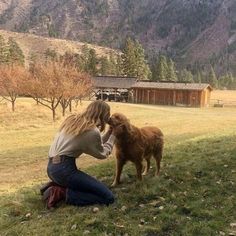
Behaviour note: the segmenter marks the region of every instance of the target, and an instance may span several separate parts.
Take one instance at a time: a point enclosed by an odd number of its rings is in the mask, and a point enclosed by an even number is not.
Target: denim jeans
[[[77,169],[75,161],[75,158],[70,157],[66,157],[63,162],[58,164],[54,164],[49,160],[47,171],[49,178],[53,181],[62,186],[67,188],[66,203],[73,205],[80,206],[90,205],[97,204],[104,204],[108,205],[114,202],[114,197],[112,192],[103,184],[87,174]]]

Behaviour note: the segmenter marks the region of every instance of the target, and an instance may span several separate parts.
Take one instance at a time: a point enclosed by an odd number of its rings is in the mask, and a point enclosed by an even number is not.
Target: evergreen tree
[[[117,65],[116,55],[112,52],[110,52],[109,55],[109,61],[108,59],[109,65],[109,74],[112,75],[116,75],[116,63]]]
[[[145,54],[141,44],[137,41],[132,41],[129,37],[126,41],[125,46],[123,50],[122,60],[123,64],[123,71],[125,75],[138,77],[140,79],[148,79],[150,75],[151,72],[149,67],[145,58]]]
[[[122,59],[121,55],[117,55],[116,64],[116,70],[115,68],[116,72],[115,74],[118,76],[122,76],[123,74],[123,66]]]
[[[108,58],[104,56],[99,59],[100,65],[99,74],[103,75],[107,75],[111,74],[110,71],[111,71],[110,68],[110,64],[108,59],[106,59]]]
[[[88,59],[86,67],[86,72],[93,76],[97,74],[97,58],[96,53],[94,49],[90,49],[89,52]]]
[[[17,43],[14,39],[10,37],[8,41],[9,53],[9,63],[13,64],[17,64],[24,65],[25,59],[23,52]]]
[[[195,78],[195,82],[197,83],[201,83],[202,81],[202,79],[201,74],[198,70]]]
[[[9,55],[9,51],[6,43],[2,35],[0,35],[0,64],[4,64],[8,62]]]
[[[80,71],[87,72],[88,72],[88,66],[89,54],[89,50],[90,50],[88,46],[86,45],[88,44],[86,44],[82,46],[81,50],[81,54],[78,56],[77,57],[77,64],[80,70]]]
[[[141,44],[137,41],[135,43],[135,50],[136,66],[135,70],[136,72],[136,76],[140,79],[144,80],[149,78],[151,73],[150,69],[145,58],[145,54]]]
[[[177,81],[178,79],[176,73],[175,65],[172,59],[170,59],[168,63],[167,72],[167,80],[172,81]]]
[[[208,82],[212,87],[217,88],[218,86],[218,80],[217,80],[215,72],[212,66],[211,65],[210,71],[208,77]]]
[[[192,73],[186,69],[185,69],[181,71],[180,72],[179,77],[179,81],[188,83],[192,83],[194,82]]]
[[[136,76],[136,68],[135,70],[136,64],[135,47],[134,43],[129,37],[126,41],[125,45],[122,51],[123,52],[122,57],[123,69],[124,75],[129,76]]]
[[[228,76],[228,84],[227,88],[232,89],[236,89],[236,81],[235,76],[234,78],[231,72],[230,72]]]
[[[167,80],[168,66],[166,57],[163,55],[162,54],[159,58],[159,60],[157,64],[156,73],[156,77],[157,81],[165,81]]]

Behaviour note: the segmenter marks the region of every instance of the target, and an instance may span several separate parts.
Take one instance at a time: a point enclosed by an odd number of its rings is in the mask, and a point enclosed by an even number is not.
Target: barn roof
[[[127,77],[107,76],[97,76],[92,78],[92,81],[95,88],[99,88],[101,89],[105,88],[120,89],[142,88],[156,89],[160,89],[181,90],[198,90],[200,91],[205,89],[208,88],[212,91],[212,87],[208,84],[204,83],[190,83],[170,82],[160,82],[142,81],[138,81],[136,77]]]
[[[129,89],[135,84],[136,80],[136,78],[134,77],[126,77],[108,76],[96,76],[98,77],[93,77],[92,80],[94,87],[99,88],[104,88],[125,89]]]
[[[158,82],[148,82],[138,81],[131,87],[134,88],[148,88],[152,89],[156,88],[161,89],[180,90],[200,90],[200,91],[205,89],[208,88],[211,90],[212,90],[212,87],[208,84],[204,83],[198,84],[200,83],[176,83]]]

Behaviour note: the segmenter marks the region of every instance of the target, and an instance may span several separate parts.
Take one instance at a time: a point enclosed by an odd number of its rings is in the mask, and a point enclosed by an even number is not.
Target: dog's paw
[[[119,184],[117,182],[113,182],[111,185],[111,187],[115,187]]]

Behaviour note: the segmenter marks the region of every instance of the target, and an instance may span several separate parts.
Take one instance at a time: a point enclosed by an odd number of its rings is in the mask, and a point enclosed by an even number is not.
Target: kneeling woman
[[[84,113],[69,116],[62,124],[49,150],[49,161],[47,169],[48,176],[52,181],[42,188],[41,192],[46,203],[49,209],[55,206],[59,202],[63,200],[68,204],[79,206],[82,206],[96,204],[104,204],[108,205],[114,202],[114,197],[111,191],[103,184],[94,178],[79,170],[76,165],[76,158],[80,156],[83,153],[88,154],[99,159],[104,159],[108,157],[112,150],[114,144],[115,138],[112,133],[111,128],[102,138],[100,133],[105,129],[105,125],[108,121],[110,116],[110,108],[108,104],[102,101],[97,101],[90,103]]]

